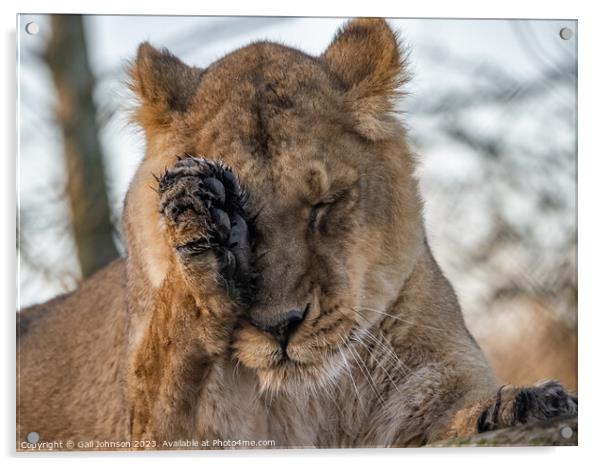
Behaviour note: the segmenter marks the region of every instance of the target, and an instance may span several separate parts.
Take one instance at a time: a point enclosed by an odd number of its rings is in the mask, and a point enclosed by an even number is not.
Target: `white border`
[[[175,461],[213,462],[254,465],[323,463],[342,459],[347,464],[364,464],[373,457],[380,463],[400,464],[406,462],[419,462],[423,464],[503,464],[521,459],[520,464],[547,462],[545,464],[591,463],[596,456],[594,451],[601,441],[599,431],[601,385],[598,353],[600,349],[601,309],[597,283],[600,258],[599,242],[602,238],[600,215],[602,156],[599,146],[600,120],[600,84],[602,80],[599,56],[601,17],[595,11],[596,2],[500,0],[493,2],[470,0],[437,1],[417,0],[413,2],[385,0],[327,2],[323,1],[279,1],[193,2],[189,0],[126,2],[122,0],[83,1],[5,0],[1,3],[2,40],[2,79],[1,141],[3,145],[1,211],[2,258],[1,295],[4,299],[4,343],[0,345],[6,365],[2,396],[4,418],[1,424],[3,452],[13,462],[14,455],[14,316],[16,287],[15,272],[15,106],[16,88],[15,81],[16,13],[190,14],[205,15],[363,16],[418,17],[534,18],[578,19],[579,59],[579,269],[579,395],[581,403],[579,442],[581,446],[574,448],[527,448],[452,450],[340,451],[250,452],[129,454],[146,463],[164,463],[166,459],[176,456]],[[97,454],[84,454],[86,463],[96,464],[111,458],[122,458],[127,455]],[[63,455],[44,455],[47,462],[62,464],[67,458]],[[39,456],[22,455],[26,463]],[[81,461],[81,454],[72,454],[74,461]]]

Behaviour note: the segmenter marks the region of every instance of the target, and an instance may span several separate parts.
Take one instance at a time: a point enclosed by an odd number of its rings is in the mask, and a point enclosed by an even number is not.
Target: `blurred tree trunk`
[[[82,276],[86,277],[110,262],[119,255],[113,237],[113,226],[111,222],[102,152],[99,141],[96,119],[96,108],[93,99],[94,78],[89,65],[82,17],[78,15],[51,15],[52,32],[46,50],[45,57],[51,71],[57,93],[57,118],[62,130],[64,145],[64,155],[67,171],[67,195],[71,210],[72,226]]]

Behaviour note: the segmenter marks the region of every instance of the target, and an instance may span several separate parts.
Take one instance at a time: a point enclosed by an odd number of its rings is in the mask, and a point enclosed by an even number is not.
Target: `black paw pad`
[[[175,246],[178,253],[186,259],[193,260],[194,256],[210,251],[215,253],[220,265],[220,278],[232,296],[248,301],[253,291],[254,276],[253,271],[253,247],[254,227],[252,219],[248,213],[247,196],[233,172],[221,163],[190,156],[186,156],[182,158],[159,179],[160,211],[177,229],[183,232],[181,239]]]

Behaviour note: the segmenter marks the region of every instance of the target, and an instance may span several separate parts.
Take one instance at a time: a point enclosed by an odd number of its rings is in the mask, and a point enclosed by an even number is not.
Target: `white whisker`
[[[446,329],[430,326],[413,321],[403,319],[398,316],[382,311],[376,309],[363,306],[353,308],[354,311],[365,310],[377,313],[394,319],[407,324],[415,326],[443,332],[447,332]]]
[[[386,343],[384,339],[379,339],[368,330],[365,335],[369,338],[382,349],[388,353],[389,355],[393,357],[395,361],[400,367],[404,371],[404,375],[412,374],[413,370],[409,367],[402,361],[394,350],[390,345]]]
[[[358,403],[362,410],[364,409],[361,397],[353,376],[352,369],[344,353],[343,348],[340,348],[340,353],[342,357],[351,381],[355,391]],[[341,341],[346,348],[348,348],[347,344],[341,337]]]
[[[362,361],[360,356],[351,345],[347,345],[348,349],[349,349],[350,353],[366,377],[370,386],[373,390],[375,394],[384,406],[384,401],[381,396],[372,377],[371,378],[370,372],[364,362]]]
[[[388,371],[375,356],[371,354],[370,349],[363,341],[359,340],[358,339],[358,343],[362,345],[366,350],[369,354],[370,356],[384,372],[387,377],[392,384],[399,393],[402,394],[401,390],[400,390],[395,381],[392,377]]]

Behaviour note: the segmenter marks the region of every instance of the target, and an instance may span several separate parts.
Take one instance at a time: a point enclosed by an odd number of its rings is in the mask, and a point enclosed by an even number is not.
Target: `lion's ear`
[[[342,84],[356,121],[357,130],[366,137],[372,140],[385,138],[394,128],[391,112],[394,108],[395,99],[399,89],[408,79],[405,69],[405,55],[401,53],[397,37],[384,19],[354,19],[339,30],[334,39],[321,57],[328,68]]]
[[[173,121],[187,110],[196,92],[202,77],[203,72],[200,68],[191,67],[185,64],[166,49],[157,50],[146,41],[139,46],[137,56],[129,68],[130,87],[136,95],[139,101],[136,114],[136,118],[148,135],[154,132],[159,132],[169,129]]]

